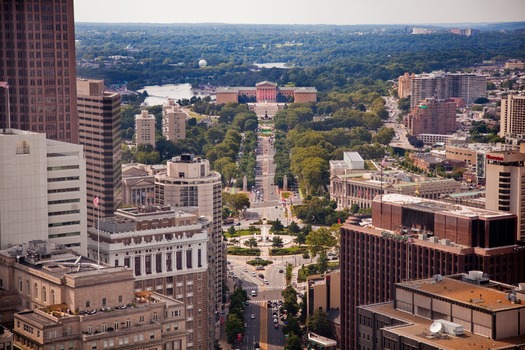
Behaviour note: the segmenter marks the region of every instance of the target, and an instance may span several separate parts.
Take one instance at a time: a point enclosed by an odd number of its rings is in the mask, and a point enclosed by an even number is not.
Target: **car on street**
[[[284,271],[285,270],[281,269],[280,268],[279,273],[284,273]]]
[[[278,323],[274,323],[274,328],[276,329],[280,328],[279,327]]]
[[[263,274],[259,274],[258,277],[262,279],[264,279],[264,275]]]
[[[250,318],[253,320],[254,318],[255,320],[255,314],[251,314]]]
[[[278,318],[273,318],[273,323],[278,323]]]
[[[252,272],[251,275],[252,277],[256,277],[256,273],[254,272]]]

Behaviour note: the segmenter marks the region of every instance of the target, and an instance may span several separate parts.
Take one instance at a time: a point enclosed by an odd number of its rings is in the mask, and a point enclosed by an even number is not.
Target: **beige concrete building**
[[[520,144],[520,151],[508,152],[492,152],[486,154],[487,163],[486,178],[489,185],[486,189],[486,208],[489,209],[505,211],[515,214],[517,217],[517,239],[525,242],[525,143]]]
[[[162,134],[170,141],[181,140],[186,138],[186,123],[187,115],[176,102],[170,99],[168,102],[163,105],[162,124]]]
[[[141,114],[135,115],[135,143],[137,146],[141,144],[149,144],[155,147],[155,126],[156,120],[154,115],[149,114],[147,110],[141,110]]]
[[[222,238],[222,190],[221,175],[210,169],[209,161],[189,155],[183,155],[174,158],[166,163],[166,172],[157,174],[155,186],[155,202],[159,205],[179,207],[198,207],[198,216],[204,216],[211,222],[207,255],[209,271],[208,279],[209,283],[208,289],[210,294],[208,315],[213,315],[220,310],[220,305],[222,301],[222,286],[225,281],[226,261],[226,246]],[[215,329],[210,325],[209,328],[212,333]]]
[[[123,204],[129,206],[137,206],[153,204],[155,203],[155,176],[150,166],[142,164],[126,164],[122,166],[122,182]]]
[[[53,140],[46,140],[45,134],[10,129],[4,133],[0,133],[0,205],[0,249],[5,249],[11,246],[37,239],[63,244],[81,253],[86,253],[87,236],[86,229],[86,167],[82,146]]]
[[[103,80],[77,79],[77,106],[79,122],[79,141],[84,147],[84,154],[86,158],[86,177],[87,183],[86,188],[88,225],[92,226],[98,215],[102,217],[112,216],[114,211],[122,204],[121,181],[121,139],[120,135],[121,121],[121,104],[120,93],[106,92]],[[95,197],[99,198],[99,207],[95,208],[92,201]]]
[[[508,139],[519,141],[525,139],[525,95],[509,95],[505,98],[501,99],[500,131],[499,136]]]
[[[382,172],[376,170],[352,169],[348,167],[346,161],[330,161],[330,198],[336,202],[339,210],[352,207],[353,205],[357,205],[361,208],[370,208],[374,197],[382,193],[393,193],[416,196],[431,199],[438,199],[443,195],[455,193],[460,191],[460,183],[452,179],[448,179],[426,178],[422,176],[418,176],[400,171],[386,170]]]
[[[524,61],[514,60],[510,60],[506,62],[504,68],[507,69],[525,69],[525,63]]]
[[[319,275],[309,276],[307,279],[307,311],[310,316],[316,311],[321,309],[327,313],[330,308],[339,309],[340,305],[340,271],[334,271],[323,275]]]
[[[54,247],[46,242],[31,242],[26,246],[0,251],[0,278],[3,282],[3,289],[16,291],[21,302],[21,311],[14,315],[14,345],[21,349],[40,349],[45,350],[62,349],[188,349],[189,333],[185,328],[186,309],[183,303],[153,292],[134,293],[134,281],[132,269],[124,267],[103,267],[85,260],[58,246]]]
[[[184,212],[179,208],[145,206],[137,208],[117,209],[114,217],[100,219],[100,227],[89,229],[88,256],[98,261],[97,254],[100,250],[100,261],[116,267],[121,266],[129,268],[133,271],[135,292],[147,291],[159,293],[171,297],[184,304],[186,308],[185,328],[188,332],[187,349],[208,349],[210,345],[209,340],[208,317],[215,316],[208,313],[208,274],[207,251],[210,224],[207,220],[196,215],[197,208],[192,208],[194,213]]]
[[[507,151],[517,150],[515,145],[500,143],[493,144],[473,143],[467,143],[465,144],[449,144],[445,145],[446,158],[451,160],[464,162],[466,166],[475,176],[473,183],[484,185],[486,182],[486,154],[490,152]]]
[[[409,73],[405,73],[404,75],[399,77],[398,80],[398,97],[401,98],[408,98],[411,94],[411,84],[410,80],[416,76],[413,72],[411,75]]]
[[[434,278],[413,280],[395,284],[395,290],[393,302],[375,304],[358,307],[358,348],[363,349],[376,349],[375,344],[382,344],[381,349],[426,349],[430,350],[449,349],[463,349],[467,350],[490,349],[512,350],[525,347],[525,326],[521,320],[525,311],[525,305],[515,301],[524,299],[523,286],[516,287],[491,280],[480,271],[471,271],[467,273],[443,277],[437,274]]]

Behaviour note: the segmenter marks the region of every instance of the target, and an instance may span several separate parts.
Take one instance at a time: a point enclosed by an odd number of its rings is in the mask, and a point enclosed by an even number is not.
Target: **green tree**
[[[290,334],[289,335],[286,341],[285,348],[287,350],[302,350],[303,348],[301,344],[301,338],[296,334],[292,334],[294,333]]]
[[[227,341],[229,344],[233,344],[236,342],[238,333],[239,334],[244,334],[245,331],[244,324],[243,320],[238,317],[238,315],[230,313],[227,318],[226,323],[226,329]]]
[[[293,270],[293,265],[289,263],[286,264],[285,277],[286,285],[291,285],[292,276]]]
[[[373,137],[373,141],[383,145],[388,145],[392,140],[395,135],[395,133],[394,129],[387,127],[381,127]]]
[[[258,243],[256,238],[252,237],[250,238],[243,243],[250,248],[252,248],[257,247]]]
[[[288,324],[285,325],[282,330],[284,334],[288,334],[289,336],[294,335],[301,337],[302,335],[301,327],[297,318],[294,316],[289,315],[287,318]]]
[[[306,324],[308,330],[315,333],[325,337],[331,338],[333,337],[333,333],[329,323],[328,316],[326,312],[320,309],[315,311],[313,315],[307,317]]]
[[[337,242],[335,237],[329,229],[323,227],[311,232],[306,239],[306,243],[310,252],[313,257],[322,254],[326,256],[327,251],[335,246]]]
[[[284,230],[284,227],[282,223],[279,219],[277,219],[273,221],[270,229],[270,232],[275,233],[280,232]]]
[[[283,247],[283,239],[279,236],[274,236],[272,240],[272,247],[276,248],[280,248]]]
[[[295,221],[292,221],[287,227],[288,232],[292,235],[295,235],[300,232],[301,229]]]
[[[227,192],[223,192],[223,205],[227,206],[228,207],[232,210],[236,212],[238,212],[244,208],[249,208],[250,206],[250,202],[249,198],[246,194],[242,193],[238,193],[232,194]]]

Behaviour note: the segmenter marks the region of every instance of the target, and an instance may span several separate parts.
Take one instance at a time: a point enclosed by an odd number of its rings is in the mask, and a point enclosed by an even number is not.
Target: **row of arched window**
[[[37,283],[35,283],[33,287],[33,298],[35,299],[39,299],[39,287]],[[43,304],[48,302],[47,297],[47,289],[44,285],[42,288],[42,300]],[[30,280],[26,280],[26,291],[27,295],[31,296]],[[50,304],[53,305],[55,304],[55,291],[51,289],[51,300]],[[23,278],[19,277],[19,292],[23,294],[23,284],[22,279]]]

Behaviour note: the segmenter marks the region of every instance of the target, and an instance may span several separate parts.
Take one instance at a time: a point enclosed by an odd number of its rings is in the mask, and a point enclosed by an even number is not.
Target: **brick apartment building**
[[[507,283],[517,283],[525,280],[525,271],[522,267],[525,263],[525,251],[516,246],[516,216],[509,213],[479,209],[414,197],[394,194],[387,194],[380,200],[379,196],[374,200],[372,210],[372,225],[362,225],[359,218],[350,218],[341,228],[341,341],[343,349],[356,348],[357,343],[356,322],[356,306],[389,301],[394,297],[394,284],[406,280],[427,278],[437,274],[448,275],[474,270],[484,271],[497,280]]]

